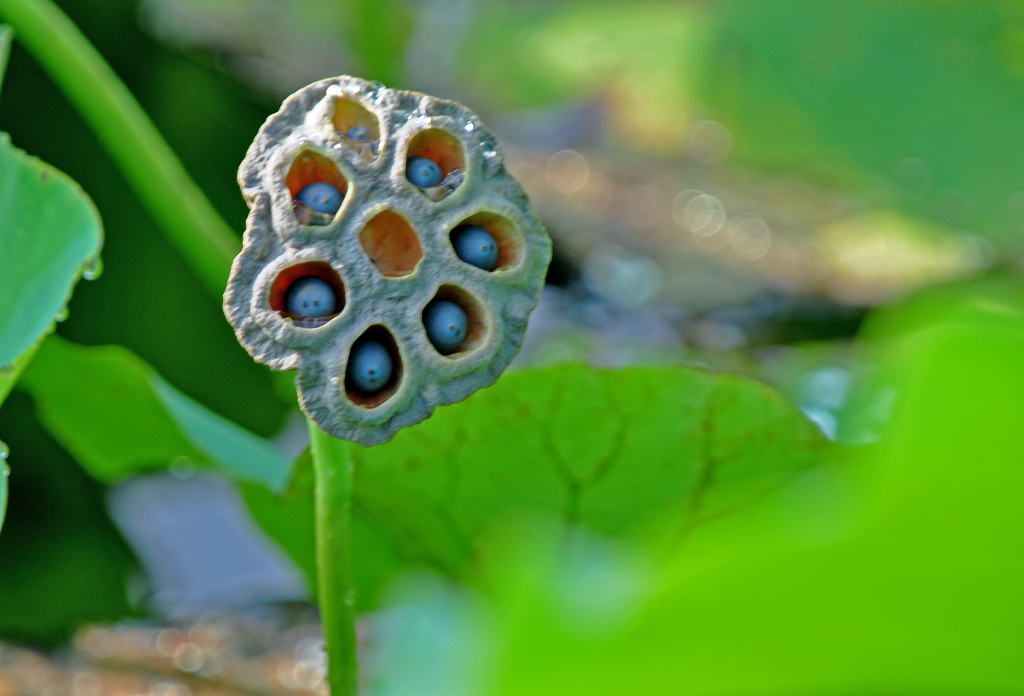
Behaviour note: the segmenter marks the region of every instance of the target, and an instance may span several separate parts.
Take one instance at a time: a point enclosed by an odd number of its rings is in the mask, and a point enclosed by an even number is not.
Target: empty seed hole
[[[315,152],[304,150],[294,160],[287,174],[285,183],[293,199],[296,218],[302,225],[327,225],[333,220],[347,193],[348,182],[331,160]],[[322,186],[327,186],[337,192],[336,196]],[[311,190],[318,189],[315,194],[310,195]]]
[[[360,232],[360,242],[369,259],[380,273],[387,277],[395,277],[407,275],[413,272],[424,255],[422,247],[417,236],[405,218],[389,210],[385,210],[373,217]]]
[[[451,194],[461,185],[465,175],[465,157],[461,142],[448,132],[437,128],[431,128],[418,133],[410,140],[406,154],[406,164],[415,162],[414,158],[425,158],[440,167],[440,181],[435,185],[421,186],[416,184],[416,177],[407,177],[413,185],[431,199],[437,201]]]
[[[403,366],[396,342],[390,332],[380,324],[369,327],[353,344],[346,362],[345,386],[346,394],[353,404],[369,409],[377,407],[384,403],[396,393],[401,383],[403,374]]]
[[[422,319],[428,339],[438,352],[450,358],[458,358],[472,351],[484,343],[487,335],[486,315],[481,304],[465,290],[455,285],[442,285],[432,299],[424,308]],[[451,327],[446,320],[441,326],[436,325],[439,318],[447,320],[446,313],[431,311],[437,309],[439,303],[452,303],[460,309],[466,321],[465,336],[454,346],[444,346],[445,336]],[[432,336],[437,331],[441,336],[441,343],[436,342]],[[456,314],[455,321],[459,320]]]
[[[375,115],[357,102],[347,99],[339,98],[336,103],[334,114],[332,119],[334,127],[344,143],[355,151],[368,161],[374,159],[379,154],[380,132],[379,121]]]
[[[340,277],[328,263],[316,261],[297,264],[281,271],[273,281],[268,299],[270,307],[283,317],[291,320],[295,326],[302,328],[316,328],[325,324],[341,312],[345,304],[345,296],[344,287]]]
[[[496,271],[509,269],[519,264],[523,253],[523,240],[518,228],[508,219],[498,214],[486,212],[480,212],[461,221],[450,233],[449,239],[455,249],[460,236],[466,233],[466,226],[473,226],[480,227],[488,233],[497,245],[497,259],[492,270]],[[465,260],[473,265],[479,265],[470,260]],[[460,250],[456,250],[461,259]]]

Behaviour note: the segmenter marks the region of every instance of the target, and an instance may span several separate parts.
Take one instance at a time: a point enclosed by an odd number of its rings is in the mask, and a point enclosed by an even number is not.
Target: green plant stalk
[[[238,237],[218,214],[134,98],[110,67],[69,18],[49,0],[0,0],[0,16],[14,28],[17,37],[35,57],[90,125],[151,214],[208,288],[218,296],[223,293],[231,263],[240,246]]]
[[[358,668],[355,623],[355,592],[352,580],[351,509],[353,463],[349,451],[350,444],[325,433],[309,419],[308,423],[315,474],[315,517],[319,604],[328,658],[328,682],[332,696],[356,696],[358,681]]]

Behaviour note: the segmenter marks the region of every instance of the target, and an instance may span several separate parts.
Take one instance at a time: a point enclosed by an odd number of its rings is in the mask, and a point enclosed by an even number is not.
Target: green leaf
[[[1024,78],[1019,10],[1013,3],[883,3],[815,2],[811,0],[765,0],[716,4],[711,49],[704,62],[703,95],[694,95],[731,130],[735,149],[729,157],[776,174],[787,169],[809,173],[811,178],[846,181],[861,192],[899,203],[901,212],[985,237],[1012,252],[1019,248],[1019,234],[1007,223],[1006,200],[1013,193],[1016,164],[1024,155],[1024,141],[1010,134],[1024,104]],[[989,35],[975,29],[980,26],[994,27]],[[954,190],[957,204],[949,204]]]
[[[141,471],[164,468],[175,459],[184,458],[196,464],[214,464],[236,479],[258,482],[276,492],[285,484],[290,466],[287,457],[274,446],[183,395],[162,379],[151,367],[128,350],[118,346],[83,347],[52,336],[45,341],[20,384],[32,394],[41,420],[83,467],[101,481],[112,482]]]
[[[1018,288],[951,300],[949,292],[890,314],[879,324],[888,329],[879,359],[887,391],[898,390],[890,419],[877,444],[857,448],[852,466],[820,467],[803,475],[766,502],[704,529],[672,557],[658,557],[656,578],[635,602],[620,605],[618,621],[595,627],[592,611],[576,610],[563,598],[579,595],[582,587],[536,554],[528,564],[533,540],[522,537],[511,545],[520,556],[499,549],[490,577],[495,578],[501,656],[490,672],[499,676],[490,694],[691,693],[695,694],[1014,693],[1024,692],[1024,663],[1020,661],[1024,538],[1024,372],[1019,368],[1024,349],[1024,293]]]
[[[797,409],[768,387],[744,378],[679,367],[596,370],[578,364],[515,372],[459,404],[439,409],[431,419],[374,448],[352,448],[355,465],[354,506],[356,581],[361,601],[368,606],[396,572],[424,564],[458,577],[471,570],[478,543],[489,526],[506,518],[556,514],[564,521],[608,535],[652,538],[662,545],[679,541],[698,525],[757,500],[817,462],[828,443]],[[269,532],[296,555],[295,537]],[[311,505],[293,498],[292,506]]]
[[[52,325],[55,318],[64,310],[75,282],[95,262],[103,238],[100,219],[90,200],[73,181],[58,171],[12,147],[7,136],[1,135],[0,143],[0,217],[4,222],[0,237],[0,259],[8,260],[0,277],[0,338],[0,366],[9,365],[32,346]]]

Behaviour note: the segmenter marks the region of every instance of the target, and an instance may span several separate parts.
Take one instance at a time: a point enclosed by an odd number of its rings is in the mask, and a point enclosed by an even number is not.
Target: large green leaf
[[[480,537],[491,524],[506,518],[555,514],[564,521],[606,534],[652,537],[662,544],[680,540],[696,525],[757,500],[817,462],[828,443],[794,406],[768,387],[744,378],[679,367],[600,370],[574,364],[515,372],[463,402],[437,411],[427,422],[399,433],[392,441],[373,448],[353,448],[354,478],[355,575],[362,602],[370,606],[394,573],[416,566],[431,566],[457,577],[471,569]],[[312,511],[311,488],[274,508],[263,495],[253,510],[271,534],[298,557],[297,547],[309,554]],[[300,528],[275,529],[277,518],[288,513],[309,521]],[[671,525],[651,525],[668,517]],[[312,568],[311,558],[300,564]]]
[[[20,383],[32,394],[41,420],[87,471],[101,481],[112,482],[141,471],[165,467],[180,457],[196,464],[215,464],[237,479],[253,481],[278,491],[287,479],[290,466],[287,457],[274,446],[183,395],[161,378],[151,367],[129,351],[117,346],[83,347],[52,336],[45,341]]]
[[[5,260],[3,273],[0,273],[0,319],[0,366],[9,365],[30,348],[64,310],[74,284],[83,272],[95,264],[102,239],[100,219],[90,200],[73,181],[58,171],[14,148],[5,135],[0,135],[0,218],[4,222],[0,237],[0,258]]]
[[[102,240],[101,222],[93,204],[76,183],[62,173],[13,147],[7,135],[0,133],[0,251],[0,384],[1,405],[44,334],[51,330],[55,320],[65,309],[73,286],[83,272],[95,267]],[[7,464],[0,461],[0,528],[5,517],[7,490]],[[5,69],[11,33],[8,27],[0,27],[0,77]]]
[[[491,643],[501,646],[489,694],[751,694],[1004,694],[1024,692],[1022,645],[1024,566],[1024,376],[1019,363],[1024,351],[1024,292],[984,293],[950,310],[950,295],[891,315],[885,323],[903,336],[888,334],[880,362],[887,390],[898,389],[892,415],[877,444],[858,448],[851,466],[824,466],[803,474],[764,503],[705,527],[674,555],[657,557],[656,571],[606,552],[590,555],[586,574],[576,573],[526,533],[492,546],[489,586],[496,603],[490,608],[491,626],[499,627]]]

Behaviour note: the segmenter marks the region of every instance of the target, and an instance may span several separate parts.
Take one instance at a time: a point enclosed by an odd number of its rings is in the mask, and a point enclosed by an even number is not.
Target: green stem
[[[0,0],[0,16],[14,28],[18,39],[27,47],[90,125],[149,211],[206,285],[219,296],[223,293],[230,265],[240,245],[238,237],[222,219],[187,173],[181,163],[134,98],[109,66],[68,17],[49,0]]]
[[[351,517],[352,465],[348,442],[333,437],[323,432],[310,419],[308,423],[315,474],[315,505],[319,603],[328,659],[328,680],[331,696],[353,696],[357,693],[358,671],[355,624],[355,592],[352,581]]]

